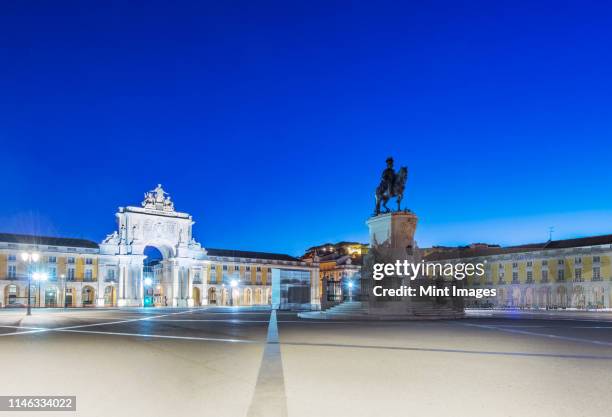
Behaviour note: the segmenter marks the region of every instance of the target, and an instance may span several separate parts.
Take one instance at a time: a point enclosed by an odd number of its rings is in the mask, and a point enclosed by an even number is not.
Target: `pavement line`
[[[599,346],[612,346],[612,342],[607,342],[603,341],[586,339],[567,336],[563,336],[545,333],[530,332],[530,331],[511,329],[513,328],[505,328],[492,325],[482,325],[467,323],[457,323],[457,325],[474,327],[500,331],[505,332],[525,335],[542,337],[545,338],[575,342],[591,344]]]
[[[193,310],[186,310],[153,316],[149,316],[136,319],[130,319],[107,322],[87,324],[82,325],[68,326],[56,328],[40,328],[37,330],[32,330],[21,332],[17,332],[6,334],[0,334],[0,336],[10,336],[28,334],[39,333],[51,331],[56,331],[69,330],[89,327],[109,325],[118,324],[122,324],[131,322],[142,321],[147,321],[155,318],[159,318],[179,314],[192,313],[196,311],[203,310],[201,309],[195,309]]]
[[[151,338],[171,339],[186,340],[205,341],[231,343],[239,343],[254,344],[261,343],[263,342],[244,339],[215,338],[207,337],[183,336],[166,335],[148,334],[117,332],[110,332],[87,330],[59,329],[53,331],[62,332],[90,334],[136,337]]]
[[[247,417],[286,417],[288,416],[281,351],[279,342],[276,310],[272,310],[270,314],[270,319],[268,329],[267,342],[265,346],[259,371],[252,399],[247,413]]]
[[[499,351],[484,351],[460,349],[440,348],[412,347],[395,346],[373,345],[361,345],[334,343],[293,342],[282,342],[281,345],[292,346],[319,347],[346,348],[365,349],[395,350],[402,351],[429,352],[486,355],[513,356],[528,357],[548,357],[555,358],[578,359],[605,360],[612,360],[612,356],[598,355],[585,355],[542,353]]]

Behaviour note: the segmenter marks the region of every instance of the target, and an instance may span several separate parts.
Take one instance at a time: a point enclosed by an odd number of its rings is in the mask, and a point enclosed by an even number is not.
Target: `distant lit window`
[[[8,261],[16,261],[16,255],[14,254],[9,254],[8,257]]]
[[[16,278],[16,265],[8,265],[8,269],[7,274],[8,278]]]

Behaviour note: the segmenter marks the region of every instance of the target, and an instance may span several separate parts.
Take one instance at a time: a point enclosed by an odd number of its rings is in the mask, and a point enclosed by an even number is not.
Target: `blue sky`
[[[388,154],[410,169],[405,204],[419,215],[418,242],[422,246],[480,241],[508,244],[546,240],[549,226],[555,226],[555,238],[612,233],[611,153],[612,117],[611,7],[603,2],[312,2],[7,2],[0,8],[0,125],[1,231],[84,237],[98,241],[114,229],[116,207],[140,203],[143,193],[161,182],[174,199],[177,208],[195,216],[194,234],[204,246],[295,253],[318,243],[348,239],[367,240],[365,221],[373,209],[373,193]]]

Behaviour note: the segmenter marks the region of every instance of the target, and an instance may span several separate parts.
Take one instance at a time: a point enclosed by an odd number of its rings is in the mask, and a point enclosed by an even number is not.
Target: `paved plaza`
[[[612,320],[606,314],[549,316],[474,312],[465,320],[420,322],[365,322],[311,321],[299,319],[294,313],[248,308],[204,308],[196,309],[105,309],[35,310],[29,318],[22,309],[0,311],[0,353],[4,359],[0,395],[77,395],[77,412],[51,413],[55,415],[102,416],[202,415],[207,416],[411,416],[609,416],[612,402],[609,395],[612,384]]]

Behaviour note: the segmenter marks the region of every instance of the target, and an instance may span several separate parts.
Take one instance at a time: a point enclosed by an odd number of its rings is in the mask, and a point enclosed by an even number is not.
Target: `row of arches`
[[[209,305],[219,305],[223,306],[234,305],[234,306],[241,305],[245,306],[256,305],[262,305],[271,304],[271,292],[269,288],[264,289],[260,288],[253,289],[249,288],[239,289],[241,288],[233,288],[229,289],[224,287],[218,290],[215,286],[208,289],[208,301]]]
[[[504,307],[535,308],[574,308],[578,309],[593,308],[602,308],[606,307],[606,297],[608,294],[603,286],[586,287],[579,285],[568,288],[564,286],[559,286],[555,289],[549,286],[538,288],[531,287],[525,288],[518,287],[512,288],[499,288],[497,296],[498,305]]]
[[[82,287],[80,291],[76,288],[66,288],[62,297],[62,290],[56,286],[48,286],[41,288],[31,284],[30,291],[31,304],[35,306],[56,307],[87,307],[96,305],[96,291],[94,287],[87,285]],[[27,305],[27,286],[22,286],[15,284],[9,284],[4,287],[3,298],[3,306]],[[112,286],[107,286],[104,291],[104,302],[105,306],[116,306],[116,289]]]

